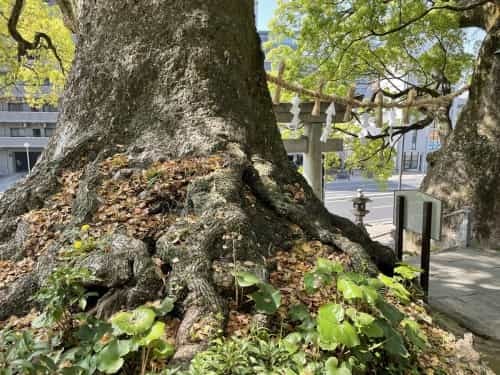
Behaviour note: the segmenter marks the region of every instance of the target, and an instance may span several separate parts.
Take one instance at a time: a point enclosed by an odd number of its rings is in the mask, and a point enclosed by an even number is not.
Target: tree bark
[[[201,168],[213,159],[219,167],[199,176],[195,176],[173,193],[184,198],[181,202],[165,198],[147,209],[152,213],[165,212],[170,224],[158,227],[146,236],[129,240],[121,234],[113,234],[109,253],[94,252],[76,263],[93,268],[103,281],[99,287],[106,290],[95,309],[103,313],[110,308],[130,307],[164,294],[175,297],[183,318],[177,339],[179,347],[178,356],[188,358],[200,347],[193,341],[192,329],[201,322],[219,324],[226,311],[226,302],[217,285],[212,263],[250,262],[264,274],[269,265],[266,260],[278,249],[289,249],[295,240],[318,240],[336,251],[348,252],[356,269],[391,272],[395,260],[392,250],[370,240],[365,233],[348,220],[329,214],[288,160],[275,120],[263,68],[263,55],[255,28],[252,0],[133,1],[129,0],[79,1],[77,54],[64,97],[57,131],[32,174],[23,182],[6,193],[0,203],[0,230],[4,243],[0,248],[4,259],[29,255],[26,245],[31,235],[26,214],[44,214],[40,210],[56,197],[61,212],[70,207],[71,219],[45,228],[56,239],[42,255],[36,252],[37,268],[0,291],[0,318],[29,309],[26,297],[39,287],[48,273],[58,264],[57,250],[67,245],[70,232],[83,223],[97,225],[111,187],[121,189],[113,181],[132,178],[158,164],[172,162],[172,168],[199,162]],[[154,271],[151,256],[159,257],[170,269],[164,290]],[[70,172],[81,176],[68,203],[58,193],[68,191],[68,185],[60,181]],[[112,228],[142,230],[127,224],[117,224]],[[229,265],[222,273],[232,271]],[[143,191],[139,198],[150,193]]]
[[[472,79],[469,101],[462,112],[455,129],[448,140],[444,148],[429,157],[430,169],[423,183],[422,189],[444,201],[448,212],[470,206],[473,210],[473,235],[482,245],[497,247],[500,239],[500,204],[498,198],[500,194],[500,146],[498,141],[500,133],[500,5],[490,5],[483,9],[484,14],[478,16],[477,9],[474,15],[475,19],[485,20],[481,26],[487,30],[487,35],[482,45]]]

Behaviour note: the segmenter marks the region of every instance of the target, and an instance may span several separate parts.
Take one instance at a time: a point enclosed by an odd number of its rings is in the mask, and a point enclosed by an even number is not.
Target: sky
[[[277,0],[259,0],[258,13],[258,22],[257,26],[258,30],[268,30],[268,24],[272,17],[274,12],[277,7]],[[476,41],[484,39],[484,32],[478,29],[471,28],[466,31],[467,35],[467,40],[465,48],[467,53],[477,54],[477,48]]]
[[[276,0],[259,0],[258,19],[258,30],[268,30],[268,24],[273,14],[273,13],[277,6],[276,4]]]

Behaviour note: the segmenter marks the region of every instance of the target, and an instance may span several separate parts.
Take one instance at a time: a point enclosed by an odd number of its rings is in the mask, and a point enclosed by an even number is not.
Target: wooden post
[[[430,262],[431,237],[432,219],[432,202],[424,202],[423,211],[422,241],[421,254],[421,267],[422,271],[420,283],[427,299],[429,291]]]
[[[396,202],[396,223],[395,244],[395,248],[397,259],[401,262],[403,259],[403,243],[404,225],[405,203],[405,196],[398,196]]]

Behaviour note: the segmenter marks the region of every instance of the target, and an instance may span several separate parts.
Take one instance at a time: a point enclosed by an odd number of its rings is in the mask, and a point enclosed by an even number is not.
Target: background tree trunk
[[[497,247],[500,240],[500,151],[500,32],[500,5],[490,5],[488,9],[476,10],[473,20],[482,20],[482,25],[488,32],[481,48],[477,64],[472,80],[469,100],[461,114],[456,127],[444,147],[429,158],[430,169],[423,183],[422,189],[444,201],[448,211],[469,207],[473,208],[473,236],[483,245]]]
[[[290,249],[296,240],[318,240],[335,250],[348,253],[357,269],[392,271],[394,256],[391,250],[371,241],[365,233],[349,221],[329,214],[288,160],[276,125],[263,68],[263,58],[253,16],[253,0],[133,1],[125,0],[80,1],[77,55],[64,98],[57,133],[29,178],[5,194],[0,204],[0,232],[5,242],[0,249],[3,257],[18,258],[28,255],[35,257],[37,268],[0,290],[0,318],[24,312],[30,307],[25,301],[58,263],[56,251],[67,245],[73,229],[85,222],[101,229],[108,195],[133,181],[141,181],[143,174],[156,178],[151,168],[171,163],[165,173],[175,174],[167,186],[175,186],[176,177],[183,183],[169,193],[144,187],[135,195],[149,204],[145,208],[160,224],[146,235],[133,239],[130,233],[141,232],[140,225],[132,224],[134,217],[107,225],[112,229],[109,252],[94,252],[76,262],[94,270],[103,281],[97,286],[102,295],[96,306],[98,312],[135,305],[165,294],[175,297],[183,318],[178,337],[178,356],[188,357],[200,347],[192,341],[192,328],[201,323],[218,325],[226,310],[226,301],[221,296],[216,273],[228,275],[232,261],[245,262],[265,276],[269,265],[267,259],[278,249]],[[56,224],[38,225],[29,218],[48,215],[42,207],[56,207],[59,212],[70,211],[70,217]],[[50,233],[50,245],[31,253],[25,244],[44,240],[44,232]],[[160,258],[168,275],[163,286],[150,256]],[[59,193],[68,191],[68,172],[81,176],[67,200]],[[196,162],[206,173],[187,171]],[[215,260],[219,266],[217,273],[213,267]]]

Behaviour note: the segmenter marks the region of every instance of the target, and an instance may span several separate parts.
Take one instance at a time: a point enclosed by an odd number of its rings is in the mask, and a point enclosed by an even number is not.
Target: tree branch
[[[389,137],[393,138],[399,135],[402,135],[415,130],[420,130],[425,128],[431,124],[434,120],[434,116],[430,114],[423,119],[412,124],[407,126],[403,126],[393,127],[393,130],[392,137],[389,133],[389,128],[383,129],[385,130],[378,135],[368,135],[365,139],[374,140],[381,139]],[[333,126],[333,129],[350,136],[356,138],[360,137],[356,134],[335,126]]]
[[[18,61],[21,61],[22,57],[27,56],[29,50],[36,50],[42,47],[51,50],[59,64],[61,71],[65,74],[63,63],[51,39],[47,34],[40,32],[35,33],[34,40],[33,42],[27,41],[20,33],[17,28],[24,4],[24,0],[15,0],[8,22],[8,28],[10,36],[18,43]],[[42,44],[42,40],[45,41],[46,45]]]
[[[382,152],[389,147],[389,144],[384,141],[380,147],[376,149],[373,153],[366,157],[359,160],[358,161],[359,163],[363,163],[368,161],[373,158],[379,153]]]
[[[367,36],[385,36],[402,30],[424,18],[430,13],[436,10],[448,10],[458,12],[463,12],[470,11],[492,2],[494,0],[479,0],[473,2],[467,1],[461,6],[448,5],[436,6],[430,7],[420,14],[402,23],[398,26],[387,30],[378,32],[372,29]]]

